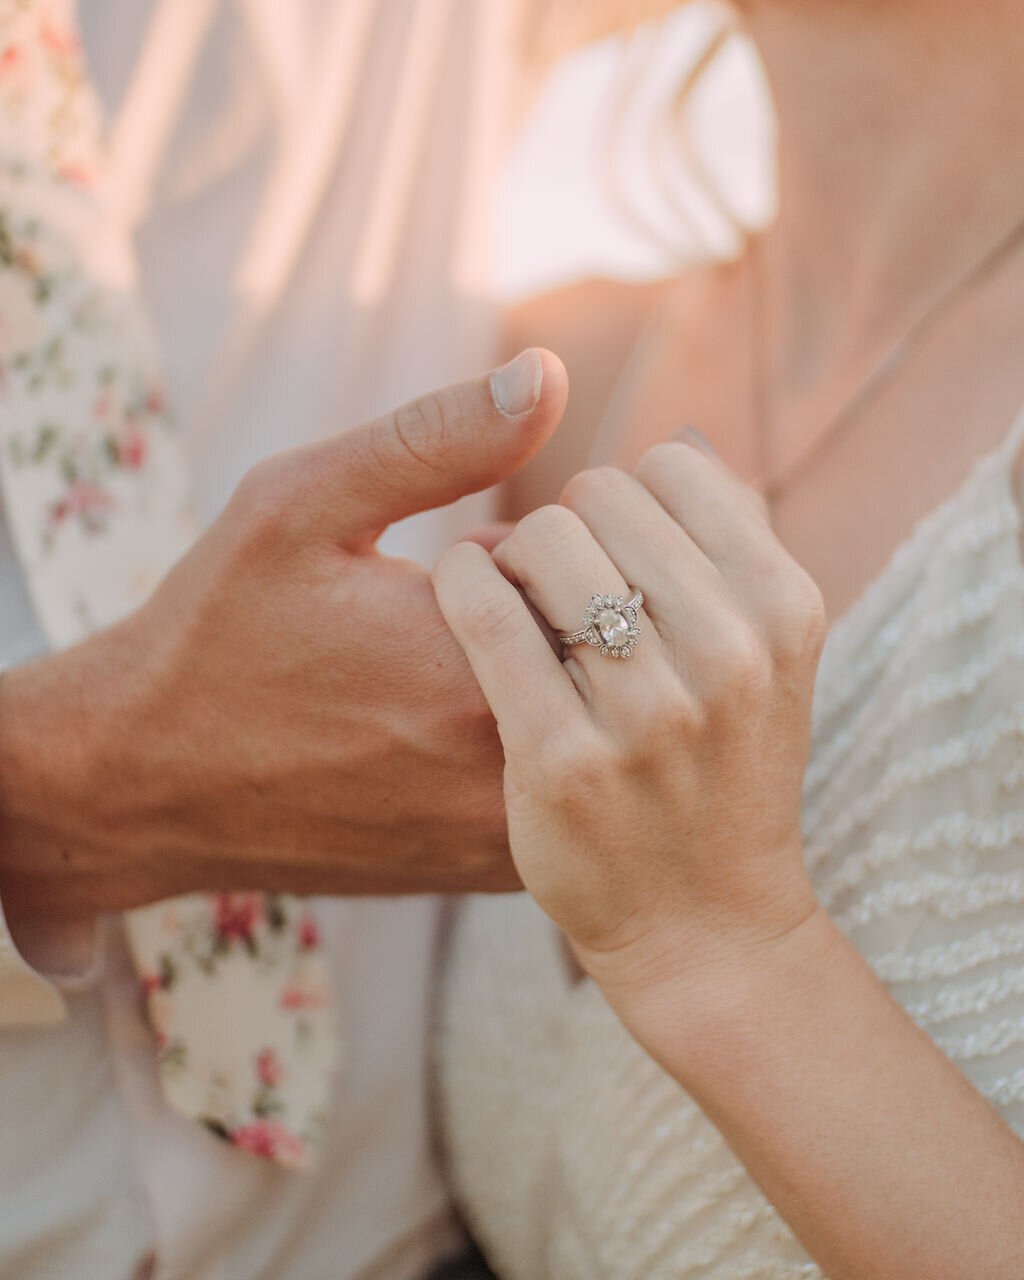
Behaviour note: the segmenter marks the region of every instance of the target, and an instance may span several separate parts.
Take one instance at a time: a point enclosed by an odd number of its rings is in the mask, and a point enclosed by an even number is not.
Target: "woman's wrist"
[[[599,983],[613,1008],[642,1046],[691,1092],[699,1097],[706,1081],[721,1081],[739,1063],[756,1054],[764,1039],[777,1033],[784,1022],[817,999],[822,983],[829,981],[840,953],[850,947],[827,912],[815,900],[792,927],[772,937],[764,936],[728,945],[693,950],[692,933],[681,929],[679,958],[674,964],[667,954],[652,982]]]

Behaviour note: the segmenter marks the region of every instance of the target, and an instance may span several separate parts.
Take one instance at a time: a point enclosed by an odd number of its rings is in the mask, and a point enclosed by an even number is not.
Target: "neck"
[[[1024,5],[1014,0],[749,0],[741,6],[750,32],[761,53],[775,101],[779,125],[780,215],[765,244],[774,370],[793,389],[820,381],[837,364],[855,367],[886,344],[1024,218]]]

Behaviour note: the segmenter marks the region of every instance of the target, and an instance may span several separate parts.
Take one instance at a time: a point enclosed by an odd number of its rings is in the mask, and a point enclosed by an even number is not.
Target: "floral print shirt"
[[[195,537],[186,470],[168,411],[150,331],[136,292],[136,268],[129,241],[105,205],[99,110],[85,72],[72,6],[65,0],[0,0],[0,479],[3,501],[39,618],[54,649],[74,642],[123,616],[140,603]],[[306,1165],[319,1140],[337,1046],[318,934],[310,909],[294,898],[244,893],[193,896],[130,913],[125,921],[154,1030],[164,1092],[170,1104],[235,1144],[293,1167]],[[54,988],[22,963],[5,929],[0,934],[0,1023],[50,1022],[63,1017],[63,1003]]]

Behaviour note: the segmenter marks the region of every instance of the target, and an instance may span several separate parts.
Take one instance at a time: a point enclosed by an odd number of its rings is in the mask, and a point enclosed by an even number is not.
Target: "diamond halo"
[[[637,612],[643,601],[642,593],[637,592],[628,601],[624,595],[594,594],[583,618],[580,631],[560,636],[562,644],[569,645],[584,643],[599,649],[600,655],[620,659],[629,659],[641,634]]]

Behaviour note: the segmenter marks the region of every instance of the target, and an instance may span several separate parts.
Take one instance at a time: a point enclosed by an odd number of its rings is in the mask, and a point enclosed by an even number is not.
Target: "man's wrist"
[[[117,761],[110,755],[111,727],[118,714],[115,694],[118,678],[127,679],[128,639],[115,628],[69,650],[28,661],[0,674],[0,892],[9,914],[33,916],[83,917],[106,908],[104,884],[111,876],[117,840],[104,805],[116,782]]]

